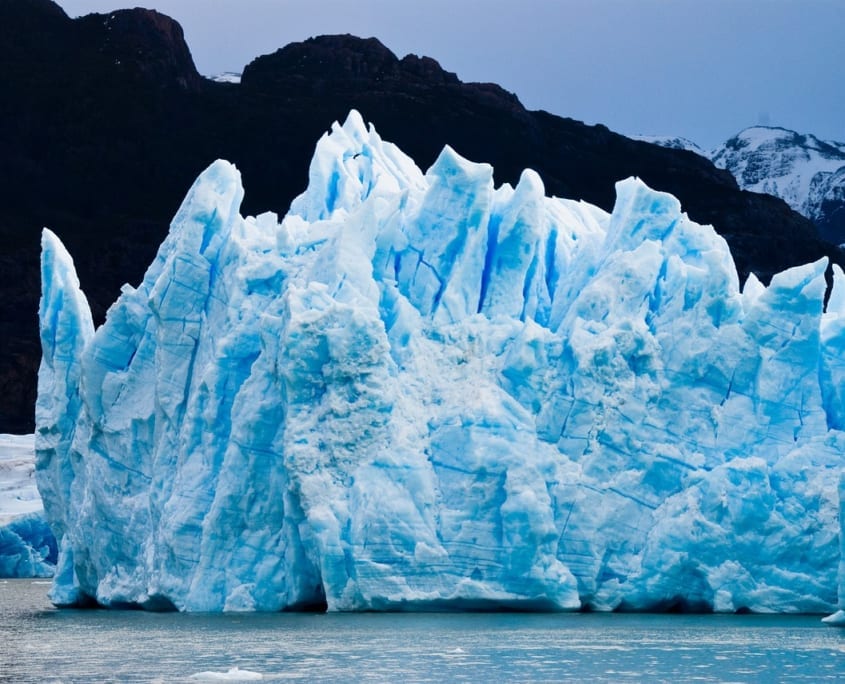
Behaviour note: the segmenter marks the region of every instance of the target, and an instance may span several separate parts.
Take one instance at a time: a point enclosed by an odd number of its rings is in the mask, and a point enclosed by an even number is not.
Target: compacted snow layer
[[[34,435],[14,435],[0,434],[0,577],[44,577],[52,575],[56,559],[56,542],[44,518],[42,502],[36,486]]]
[[[781,273],[766,288],[752,276],[742,290],[726,243],[712,228],[690,222],[675,199],[631,178],[619,183],[612,215],[585,203],[545,197],[541,178],[526,170],[517,186],[494,187],[492,167],[467,161],[447,147],[426,174],[353,113],[318,142],[307,188],[280,223],[274,214],[243,218],[238,211],[243,193],[238,171],[224,160],[213,163],[194,183],[142,284],[124,290],[96,332],[69,256],[53,233],[44,233],[37,443],[39,488],[61,549],[51,598],[62,606],[94,599],[103,605],[205,611],[328,607],[331,611],[506,608],[575,610],[702,608],[720,611],[831,611],[836,605],[839,540],[837,487],[845,458],[845,277],[837,267],[827,312],[823,311],[825,260]]]

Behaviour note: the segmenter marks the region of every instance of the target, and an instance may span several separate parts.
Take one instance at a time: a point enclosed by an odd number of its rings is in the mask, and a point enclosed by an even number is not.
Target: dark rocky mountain
[[[401,60],[375,39],[330,35],[291,45],[249,63],[239,84],[216,82],[198,75],[178,23],[156,12],[137,8],[71,20],[50,0],[0,0],[0,236],[0,432],[32,431],[36,372],[40,356],[36,315],[39,292],[39,236],[43,225],[55,230],[74,256],[83,286],[98,322],[124,282],[137,283],[167,230],[168,223],[195,176],[216,157],[228,158],[241,169],[247,190],[243,212],[286,211],[291,199],[306,187],[309,160],[319,136],[353,107],[425,168],[447,142],[465,157],[494,164],[497,182],[515,182],[524,167],[534,167],[543,178],[549,194],[589,201],[610,210],[617,180],[636,174],[651,186],[677,195],[693,220],[712,224],[729,242],[742,275],[753,271],[766,281],[774,272],[827,254],[843,263],[842,252],[818,238],[812,223],[775,198],[739,190],[732,176],[698,155],[625,138],[601,126],[590,126],[544,112],[526,110],[515,96],[492,84],[463,83],[432,59],[410,55]]]

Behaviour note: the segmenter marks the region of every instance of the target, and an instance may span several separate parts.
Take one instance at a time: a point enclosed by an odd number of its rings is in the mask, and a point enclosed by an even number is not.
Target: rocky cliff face
[[[0,4],[0,71],[4,76],[0,116],[0,242],[0,433],[32,430],[36,371],[40,354],[37,335],[38,243],[42,226],[53,228],[72,252],[96,322],[101,321],[123,282],[137,283],[165,233],[183,192],[200,170],[219,157],[232,160],[242,172],[249,192],[242,207],[247,214],[270,209],[284,215],[292,198],[306,187],[314,140],[354,107],[426,168],[447,143],[466,158],[493,163],[497,182],[516,182],[525,167],[536,169],[550,194],[587,200],[609,211],[614,202],[614,182],[637,175],[653,188],[674,193],[694,221],[713,224],[731,246],[741,277],[753,271],[766,281],[774,272],[827,255],[842,262],[841,252],[818,238],[813,224],[774,198],[740,191],[731,175],[697,155],[628,139],[600,126],[590,126],[544,112],[528,112],[513,95],[493,84],[465,84],[430,58],[411,56],[400,59],[376,40],[342,36],[322,37],[291,45],[246,65],[241,84],[220,83],[199,77],[177,22],[150,10],[127,10],[72,20],[48,0],[3,0]]]

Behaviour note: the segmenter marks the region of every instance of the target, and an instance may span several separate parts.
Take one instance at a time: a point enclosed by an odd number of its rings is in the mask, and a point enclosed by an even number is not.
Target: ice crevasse
[[[825,310],[825,260],[777,274],[766,288],[752,275],[741,289],[726,242],[710,228],[690,222],[675,199],[632,179],[620,181],[612,214],[585,203],[546,197],[540,176],[527,169],[516,186],[494,186],[492,167],[465,160],[447,146],[426,173],[353,112],[318,142],[307,188],[280,223],[276,215],[240,216],[241,178],[231,163],[216,161],[196,180],[139,287],[126,286],[96,331],[69,256],[55,235],[45,230],[40,315],[43,351],[36,416],[37,477],[46,512],[60,544],[52,597],[57,605],[97,604],[197,611],[293,609],[324,606],[331,610],[475,609],[628,610],[685,608],[724,611],[830,612],[836,609],[840,544],[838,484],[845,460],[845,274],[835,266],[833,290]]]

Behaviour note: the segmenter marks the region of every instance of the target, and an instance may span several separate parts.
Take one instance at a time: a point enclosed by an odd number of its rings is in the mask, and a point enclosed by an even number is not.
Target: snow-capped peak
[[[783,199],[796,211],[817,222],[824,219],[825,203],[841,197],[845,183],[845,143],[821,140],[811,134],[802,134],[783,128],[755,126],[744,130],[713,151],[711,158],[716,165],[730,171],[743,189],[775,195]]]

